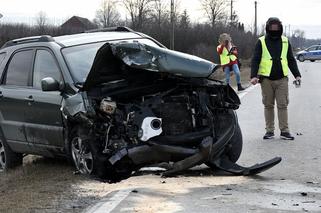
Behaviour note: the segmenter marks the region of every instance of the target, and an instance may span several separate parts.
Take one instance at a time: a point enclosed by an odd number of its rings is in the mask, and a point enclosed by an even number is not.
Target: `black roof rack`
[[[135,31],[127,27],[121,26],[119,27],[110,27],[106,28],[96,29],[85,31],[85,33],[103,32],[133,32]]]
[[[37,36],[22,38],[12,40],[5,43],[1,48],[3,48],[16,45],[19,44],[29,43],[36,42],[49,42],[54,41],[54,38],[49,35],[43,35],[41,36]]]

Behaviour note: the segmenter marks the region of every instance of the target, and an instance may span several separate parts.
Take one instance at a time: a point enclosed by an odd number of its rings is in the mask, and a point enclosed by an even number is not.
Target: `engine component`
[[[153,137],[160,135],[162,132],[162,120],[161,118],[153,117],[147,117],[143,120],[140,131],[138,133],[139,140],[146,141]]]
[[[115,110],[116,110],[117,106],[116,102],[112,101],[110,98],[106,98],[102,99],[102,100],[100,104],[100,110],[108,114],[114,114]]]

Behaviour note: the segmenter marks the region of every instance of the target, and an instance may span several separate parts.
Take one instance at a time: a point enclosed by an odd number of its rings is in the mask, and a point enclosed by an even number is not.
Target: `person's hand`
[[[299,77],[294,78],[297,79],[293,82],[295,86],[295,87],[299,88],[301,85],[301,77],[297,76]]]
[[[252,77],[250,81],[252,85],[256,85],[259,81],[260,80],[256,77],[253,77],[253,79]]]

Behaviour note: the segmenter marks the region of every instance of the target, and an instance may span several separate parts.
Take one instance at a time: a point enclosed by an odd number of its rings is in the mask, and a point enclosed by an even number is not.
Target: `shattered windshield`
[[[77,46],[69,47],[62,49],[62,53],[65,59],[70,71],[73,78],[75,82],[82,83],[80,82],[85,82],[94,60],[96,54],[99,48],[105,44],[107,42],[100,42],[98,43],[94,43],[81,45]],[[142,38],[144,39],[140,39],[126,40],[126,42],[132,42],[139,41],[139,43],[146,44],[150,46],[159,47],[156,43],[149,39]],[[121,41],[119,41],[111,41],[108,43],[117,43]]]

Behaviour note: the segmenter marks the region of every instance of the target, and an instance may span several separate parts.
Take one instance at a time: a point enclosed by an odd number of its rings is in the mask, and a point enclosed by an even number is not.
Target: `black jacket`
[[[271,73],[269,77],[267,77],[271,80],[277,80],[283,78],[284,76],[283,72],[280,57],[281,59],[282,44],[282,40],[281,38],[277,39],[273,39],[269,36],[265,36],[265,41],[270,54],[273,59],[273,61]],[[259,76],[258,75],[259,65],[261,60],[262,54],[262,46],[260,40],[257,41],[252,59],[251,68],[251,78]],[[287,55],[288,65],[294,77],[301,77],[296,61],[296,60],[293,55],[291,44],[289,43],[288,51]]]

